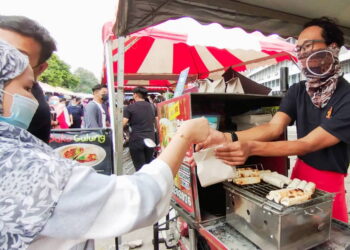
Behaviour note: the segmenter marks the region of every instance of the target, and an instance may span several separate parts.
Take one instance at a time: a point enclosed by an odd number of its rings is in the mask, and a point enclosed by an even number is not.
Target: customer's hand
[[[189,140],[190,143],[194,144],[202,142],[206,140],[209,135],[210,127],[207,119],[202,117],[203,118],[198,118],[185,121],[180,127],[177,132],[179,135],[184,137],[185,139]]]
[[[196,145],[195,150],[198,151],[202,149],[208,148],[213,146],[222,144],[228,142],[226,138],[224,133],[221,132],[214,129],[210,128],[208,137],[207,137],[205,141],[201,142]]]

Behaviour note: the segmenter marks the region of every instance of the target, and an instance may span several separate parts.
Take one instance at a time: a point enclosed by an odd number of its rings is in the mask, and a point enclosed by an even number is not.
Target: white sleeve
[[[171,192],[173,184],[173,178],[172,173],[168,165],[164,162],[160,160],[154,160],[150,164],[143,166],[141,170],[132,175],[124,176],[105,176],[94,172],[85,167],[77,167],[73,169],[73,173],[51,217],[38,238],[31,245],[31,249],[47,249],[38,246],[48,246],[51,244],[56,245],[56,249],[60,249],[58,245],[70,245],[69,242],[76,244],[87,239],[94,239],[110,237],[116,237],[128,232],[144,226],[150,225],[167,213],[171,196]]]
[[[98,216],[90,229],[84,237],[94,239],[119,236],[133,230],[153,224],[168,212],[173,184],[173,176],[171,171],[167,164],[160,160],[155,160],[151,163],[144,166],[138,172],[134,174],[135,179],[128,176],[122,176],[118,177],[115,190],[104,206],[101,212]],[[158,187],[153,186],[152,182],[156,183]]]

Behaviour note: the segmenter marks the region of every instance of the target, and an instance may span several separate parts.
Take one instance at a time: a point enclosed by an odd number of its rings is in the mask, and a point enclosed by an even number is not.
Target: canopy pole
[[[112,51],[112,41],[108,39],[105,45],[105,60],[106,66],[107,80],[107,84],[109,96],[109,104],[111,129],[112,133],[113,149],[113,173],[119,175],[117,167],[118,165],[118,155],[116,150],[118,141],[118,131],[115,129],[117,128],[116,123],[116,118],[117,110],[115,105],[116,101],[115,95],[114,80],[113,64]]]
[[[117,154],[117,171],[117,175],[122,175],[123,173],[123,163],[122,159],[123,153],[123,117],[124,95],[124,64],[125,46],[124,48],[125,41],[125,37],[121,35],[118,39],[118,68],[117,83],[118,81],[117,90],[117,113],[116,111],[117,118],[117,122],[116,126],[117,130],[117,137],[118,139],[116,144]],[[110,55],[112,56],[112,49]]]

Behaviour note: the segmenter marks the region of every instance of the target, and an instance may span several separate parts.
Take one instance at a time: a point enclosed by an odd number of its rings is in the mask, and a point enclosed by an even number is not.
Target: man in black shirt
[[[72,100],[70,105],[68,105],[67,109],[69,113],[72,117],[72,123],[70,127],[71,128],[81,128],[83,114],[84,114],[82,105],[81,104],[81,98],[77,97],[74,97]]]
[[[0,39],[4,40],[16,47],[16,48],[29,57],[30,64],[33,70],[35,79],[36,80],[42,72],[44,72],[48,66],[47,62],[54,50],[56,52],[56,46],[54,41],[46,29],[31,19],[21,16],[4,16],[0,15]],[[42,90],[38,83],[35,83],[32,88],[32,92],[39,104],[39,106],[28,129],[33,135],[47,143],[49,142],[51,124],[50,115],[50,108],[46,101]]]
[[[315,19],[305,24],[304,29],[300,34],[296,48],[296,56],[302,72],[307,80],[296,84],[289,89],[280,106],[280,110],[269,123],[243,131],[230,134],[213,131],[208,141],[198,146],[197,149],[216,144],[228,142],[224,147],[216,149],[216,156],[231,165],[239,165],[244,164],[247,158],[252,155],[265,156],[284,156],[297,155],[298,157],[291,177],[314,182],[317,188],[330,192],[336,193],[333,208],[333,217],[344,222],[348,221],[345,197],[344,178],[346,176],[349,162],[346,144],[350,144],[350,87],[348,82],[341,76],[340,65],[338,57],[340,48],[344,43],[343,33],[332,20],[324,17]],[[279,138],[288,125],[296,121],[298,139],[294,141],[270,141]]]
[[[147,90],[143,87],[136,87],[133,91],[133,98],[135,99],[135,103],[128,106],[124,109],[124,113],[123,124],[124,126],[129,123],[132,131],[131,132],[129,141],[129,145],[131,157],[136,170],[139,170],[143,165],[148,163],[152,161],[154,152],[153,148],[150,148],[145,145],[144,140],[146,137],[154,141],[155,139],[155,112],[154,108],[151,103],[147,102]]]

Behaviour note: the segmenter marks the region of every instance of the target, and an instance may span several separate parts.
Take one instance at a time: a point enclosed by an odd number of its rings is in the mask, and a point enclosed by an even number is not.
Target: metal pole
[[[117,169],[118,164],[117,159],[118,159],[117,154],[116,148],[118,140],[118,131],[116,131],[116,118],[117,110],[115,105],[116,101],[115,95],[114,80],[113,64],[112,47],[112,41],[108,40],[105,45],[105,55],[107,78],[107,84],[109,95],[109,102],[111,129],[112,133],[113,149],[113,170],[114,174],[118,174]]]
[[[115,104],[116,103],[114,81],[113,63],[112,48],[112,40],[108,40],[105,45],[105,57],[107,77],[107,84],[109,95],[111,126],[113,146],[113,170],[114,174],[121,175],[122,173],[122,163],[123,141],[122,111],[123,105],[119,105],[119,100],[121,99],[123,104],[123,97],[118,99],[118,105],[118,109]],[[118,250],[119,248],[119,243],[123,243],[121,237],[115,239],[115,249]],[[124,67],[124,43],[123,41],[122,52],[122,64]],[[120,69],[117,73],[119,74]],[[117,55],[119,56],[119,51]],[[121,49],[117,50],[121,51]],[[122,74],[122,78],[124,77]]]
[[[117,126],[117,144],[117,175],[122,175],[123,173],[122,159],[123,151],[123,116],[124,94],[124,55],[125,49],[124,45],[125,41],[125,38],[126,37],[122,36],[118,38],[118,75],[117,79],[118,83],[117,92]]]
[[[196,250],[197,248],[197,244],[196,233],[195,229],[194,229],[190,227],[189,228],[189,233],[190,249],[192,250]]]

